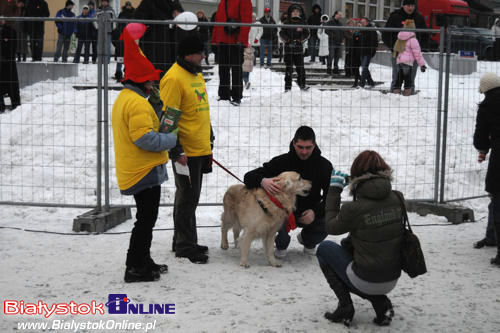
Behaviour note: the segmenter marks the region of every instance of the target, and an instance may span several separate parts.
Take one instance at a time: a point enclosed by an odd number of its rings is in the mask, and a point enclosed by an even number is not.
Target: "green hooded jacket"
[[[401,263],[400,251],[403,232],[401,203],[396,195],[392,190],[391,183],[391,170],[379,172],[375,174],[367,173],[352,180],[350,187],[351,193],[354,197],[354,202],[345,203],[340,209],[340,191],[335,187],[330,188],[326,201],[325,215],[327,233],[334,235],[339,235],[349,232],[354,250],[352,269],[359,278],[369,282],[387,282],[399,278],[401,274]]]

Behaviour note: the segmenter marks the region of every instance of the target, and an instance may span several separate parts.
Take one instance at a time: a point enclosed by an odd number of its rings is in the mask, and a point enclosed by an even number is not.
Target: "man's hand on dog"
[[[261,182],[261,187],[267,192],[272,195],[275,195],[281,192],[281,186],[277,183],[279,180],[278,176],[273,178],[263,178]]]
[[[301,223],[307,225],[311,224],[314,221],[315,217],[314,211],[311,209],[309,209],[303,212],[298,220]]]

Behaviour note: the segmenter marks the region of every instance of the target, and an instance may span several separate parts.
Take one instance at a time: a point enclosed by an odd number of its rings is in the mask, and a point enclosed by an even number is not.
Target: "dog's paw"
[[[251,267],[250,266],[248,263],[244,262],[240,262],[240,266],[247,268]]]
[[[226,250],[230,247],[229,246],[228,244],[221,243],[221,249]]]

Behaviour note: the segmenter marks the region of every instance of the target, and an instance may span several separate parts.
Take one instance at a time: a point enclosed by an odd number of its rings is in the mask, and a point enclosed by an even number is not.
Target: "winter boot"
[[[331,68],[327,68],[326,70],[326,74],[328,75],[332,75],[332,69]]]
[[[334,312],[326,312],[324,315],[325,318],[331,321],[336,323],[343,322],[345,326],[349,327],[352,321],[355,312],[349,290],[348,288],[332,269],[331,267],[325,264],[320,264],[320,267],[327,281],[331,288],[334,292],[339,300],[337,308]]]
[[[497,242],[497,253],[496,257],[491,259],[491,264],[495,265],[500,267],[500,222],[499,224],[500,221],[496,220],[494,225],[495,229],[496,236]]]
[[[374,87],[375,85],[375,83],[370,74],[367,79],[368,85],[371,85],[369,86]]]
[[[124,279],[126,283],[139,282],[149,282],[156,281],[160,279],[160,272],[152,269],[148,264],[140,268],[132,267],[127,267],[125,274]]]
[[[403,96],[411,96],[411,89],[404,89],[403,94]]]
[[[380,326],[389,326],[394,316],[394,312],[392,304],[389,298],[385,295],[374,295],[372,296],[368,296],[366,297],[371,303],[375,311],[376,316],[373,320],[374,323]]]
[[[352,88],[357,88],[358,86],[358,80],[359,82],[358,77],[355,77],[355,80],[352,86]]]
[[[121,81],[123,78],[123,73],[120,71],[116,71],[114,77],[114,78],[117,82],[121,82]]]
[[[481,239],[481,240],[474,243],[473,246],[476,249],[480,249],[486,246],[487,247],[496,246],[496,242],[493,242],[486,238]]]
[[[399,95],[401,94],[401,89],[400,88],[396,88],[394,89],[393,89],[392,93]]]

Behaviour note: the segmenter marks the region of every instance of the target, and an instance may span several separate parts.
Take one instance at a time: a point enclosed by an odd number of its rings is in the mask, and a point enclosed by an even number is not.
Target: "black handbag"
[[[232,36],[238,34],[240,30],[240,27],[238,26],[224,26],[224,30],[228,35]],[[226,22],[229,23],[238,22],[235,20],[230,18],[228,14],[227,7],[227,1],[229,0],[224,0],[225,2],[225,8],[226,18]]]
[[[394,192],[400,201],[403,215],[403,219],[402,221],[404,230],[403,234],[403,238],[401,246],[401,269],[412,278],[425,274],[427,271],[424,255],[418,237],[413,233],[410,225],[404,200],[399,192]]]

